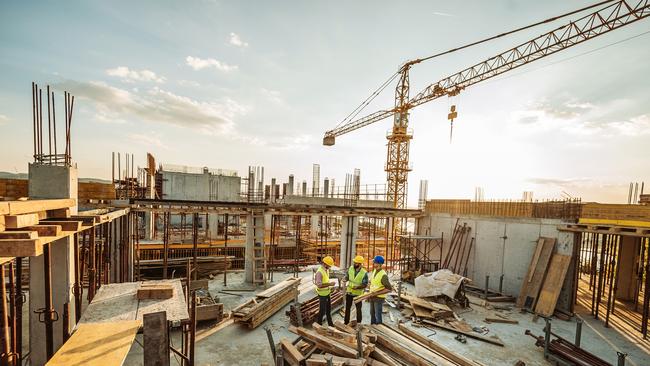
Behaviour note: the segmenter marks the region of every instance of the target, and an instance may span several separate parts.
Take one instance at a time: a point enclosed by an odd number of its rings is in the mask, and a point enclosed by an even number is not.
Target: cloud
[[[155,147],[164,149],[168,149],[168,146],[164,144],[160,138],[153,132],[148,134],[138,134],[134,133],[128,135],[128,139],[134,143],[142,145],[151,147]]]
[[[115,68],[106,70],[106,75],[117,77],[122,79],[123,81],[131,83],[136,81],[149,82],[164,83],[166,79],[164,77],[156,75],[153,71],[147,70],[146,69],[138,71],[136,70],[131,70],[127,67],[123,66],[120,66]]]
[[[270,139],[257,136],[250,136],[233,133],[229,133],[233,138],[247,144],[275,150],[305,150],[312,144],[313,138],[311,135],[303,134],[291,136],[286,136],[273,139]]]
[[[260,91],[263,96],[270,101],[277,104],[285,104],[285,102],[280,92],[276,90],[272,90],[264,88],[261,88]]]
[[[433,14],[434,15],[446,17],[453,17],[454,15],[448,13],[442,12],[440,12],[434,11]]]
[[[139,92],[130,91],[110,86],[102,82],[82,82],[71,80],[66,80],[55,85],[56,89],[68,90],[78,98],[92,101],[97,111],[98,118],[110,121],[119,121],[136,117],[146,121],[157,123],[162,122],[179,126],[198,129],[207,134],[219,134],[232,129],[235,117],[246,113],[247,109],[232,99],[226,98],[218,102],[202,102],[155,87]]]
[[[207,68],[214,68],[220,71],[227,72],[234,71],[238,69],[238,65],[229,65],[213,58],[203,59],[197,57],[187,56],[186,59],[186,64],[196,71],[201,70]]]
[[[243,41],[242,40],[238,34],[231,32],[229,42],[230,44],[235,46],[245,48],[243,47],[248,47],[248,43]]]
[[[9,118],[6,115],[0,114],[0,125],[3,125],[8,123],[9,122]]]

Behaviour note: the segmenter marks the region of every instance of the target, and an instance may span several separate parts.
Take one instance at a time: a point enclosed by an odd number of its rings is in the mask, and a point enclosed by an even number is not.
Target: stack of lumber
[[[465,223],[461,226],[459,223],[459,219],[457,219],[450,243],[450,247],[441,265],[441,269],[448,269],[457,274],[465,275],[467,271],[467,267],[474,243],[474,238],[469,239],[470,237],[471,227]]]
[[[275,349],[280,351],[285,363],[291,365],[327,365],[329,360],[334,365],[386,365],[395,366],[406,365],[429,366],[437,365],[448,366],[480,366],[477,362],[455,353],[402,324],[397,328],[385,325],[360,326],[357,330],[337,320],[334,327],[324,327],[313,323],[313,329],[292,326],[288,329],[299,336],[296,340],[282,339]]]
[[[538,241],[527,273],[524,279],[517,302],[517,306],[523,308],[531,310],[540,315],[547,316],[551,316],[554,312],[571,260],[571,256],[554,253],[556,238],[550,238],[540,237]]]
[[[414,296],[405,294],[401,296],[401,300],[407,301],[410,305],[404,304],[406,308],[411,310],[413,315],[419,318],[424,318],[433,320],[437,320],[454,317],[454,313],[449,306],[432,301],[430,301]]]
[[[291,301],[298,296],[298,288],[301,278],[289,278],[268,289],[256,294],[255,297],[243,303],[232,310],[232,314],[235,322],[246,324],[251,329],[255,328],[286,305]]]
[[[302,324],[310,324],[315,321],[319,311],[319,300],[317,295],[299,304],[301,316]],[[331,296],[332,312],[334,312],[338,306],[343,305],[344,297],[343,291],[337,287],[332,290]],[[296,326],[300,326],[297,310],[297,306],[291,304],[290,307],[286,314],[290,319],[290,323]]]

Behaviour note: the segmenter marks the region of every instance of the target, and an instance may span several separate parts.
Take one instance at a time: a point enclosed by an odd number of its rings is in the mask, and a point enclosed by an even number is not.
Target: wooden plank
[[[551,260],[551,264],[543,286],[539,296],[539,299],[535,308],[535,313],[545,316],[550,316],[553,314],[571,260],[571,256],[568,255],[554,254]]]
[[[83,221],[57,220],[53,220],[47,219],[42,222],[43,224],[52,225],[57,225],[61,227],[62,231],[64,231],[77,232],[81,230],[82,222]]]
[[[299,366],[303,362],[305,358],[301,352],[286,338],[283,338],[279,341],[283,351],[283,355],[286,361],[292,366]]]
[[[399,330],[409,337],[423,345],[438,353],[461,366],[479,366],[479,364],[459,354],[455,353],[451,351],[446,347],[432,340],[409,328],[405,325],[400,323],[398,326]]]
[[[519,324],[518,320],[499,318],[492,318],[486,317],[484,320],[485,322],[490,323],[496,323],[515,324]]]
[[[261,292],[255,294],[256,297],[269,298],[290,286],[297,286],[300,284],[301,278],[289,278]]]
[[[408,365],[423,366],[431,366],[436,364],[427,360],[424,355],[419,355],[412,349],[391,339],[382,332],[377,329],[377,344],[382,347],[398,355],[401,361],[405,361]]]
[[[119,321],[121,322],[101,323],[94,323],[78,324],[77,329],[64,345],[55,354],[46,365],[51,366],[69,366],[73,365],[96,366],[117,366],[122,365],[130,349],[140,325],[140,321]]]
[[[10,231],[0,232],[0,239],[37,239],[39,235],[36,231],[18,230],[14,230]]]
[[[401,366],[401,364],[396,360],[395,360],[385,352],[380,349],[376,347],[371,354],[371,356],[380,361],[380,362],[389,366]]]
[[[392,291],[388,289],[386,289],[385,288],[380,290],[372,292],[369,292],[362,295],[356,296],[353,301],[356,304],[362,301],[364,301],[370,298],[376,297],[376,296],[390,293]]]
[[[8,202],[9,208],[8,215],[15,215],[45,211],[70,208],[76,205],[76,199],[40,199],[38,200],[12,201]]]
[[[40,225],[30,226],[23,229],[28,230],[35,231],[39,237],[53,237],[60,236],[62,232],[62,228],[58,225],[44,224],[38,224]]]
[[[335,342],[326,338],[311,330],[306,329],[301,327],[290,326],[288,330],[303,337],[314,343],[322,350],[339,356],[355,358],[357,354],[357,350],[339,343]]]
[[[170,362],[168,328],[166,312],[161,311],[143,315],[143,342],[144,366],[169,366]]]
[[[167,299],[173,297],[173,287],[169,284],[156,284],[150,285],[143,283],[137,290],[136,296],[138,300],[149,299]]]
[[[406,300],[413,305],[417,305],[420,307],[432,310],[439,311],[439,310],[452,312],[451,308],[444,304],[440,304],[432,301],[430,301],[414,296],[404,294],[400,296],[405,300]]]
[[[0,216],[6,215],[9,214],[9,202],[0,202]]]
[[[516,304],[518,307],[534,309],[550,262],[555,246],[556,238],[550,238],[540,237],[537,244],[538,248],[541,244],[541,249],[536,248],[536,253],[539,249],[539,255],[534,255],[529,266],[529,270],[526,277],[524,279]]]
[[[336,356],[329,354],[313,354],[306,362],[307,365],[327,365],[327,361],[330,357],[333,365],[352,366],[362,366],[366,365],[366,360],[362,359],[348,358]]]
[[[433,326],[437,328],[443,329],[449,331],[459,334],[462,334],[468,337],[483,341],[492,344],[504,347],[504,343],[498,338],[494,337],[488,337],[472,332],[465,332],[446,325],[438,322],[428,321],[430,320],[423,319],[422,322]]]
[[[4,215],[0,215],[0,232],[2,232],[6,230],[5,217]]]
[[[23,228],[29,226],[37,225],[39,222],[39,215],[36,213],[27,213],[29,214],[8,215],[4,216],[6,229],[16,229]]]
[[[25,257],[38,256],[43,253],[42,249],[43,245],[39,239],[0,239],[0,257]]]

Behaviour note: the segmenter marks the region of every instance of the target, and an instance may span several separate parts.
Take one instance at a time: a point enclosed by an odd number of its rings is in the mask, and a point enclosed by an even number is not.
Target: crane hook
[[[456,106],[452,104],[450,112],[448,115],[448,120],[450,120],[450,145],[452,141],[453,127],[453,122],[456,117],[457,117]]]

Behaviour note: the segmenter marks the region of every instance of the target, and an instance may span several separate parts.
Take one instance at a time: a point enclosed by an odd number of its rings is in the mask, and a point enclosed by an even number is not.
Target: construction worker
[[[345,310],[344,323],[348,324],[350,320],[350,312],[355,297],[362,294],[368,283],[368,277],[366,269],[362,265],[365,259],[361,256],[357,255],[353,261],[353,265],[349,267],[348,271],[344,279],[347,283],[345,302]],[[356,309],[356,319],[357,323],[361,323],[362,317],[362,302],[355,303]]]
[[[385,261],[383,256],[377,255],[373,261],[373,270],[369,276],[370,288],[370,293],[384,289],[392,290],[387,274],[382,268]],[[371,324],[382,324],[382,308],[387,294],[372,296],[369,300],[370,306]]]
[[[319,297],[319,311],[317,319],[318,324],[322,324],[323,315],[325,315],[329,326],[334,326],[331,315],[331,300],[330,296],[332,287],[335,286],[335,282],[329,280],[329,270],[334,264],[333,257],[327,256],[322,259],[322,261],[316,273],[314,279],[315,289]]]

